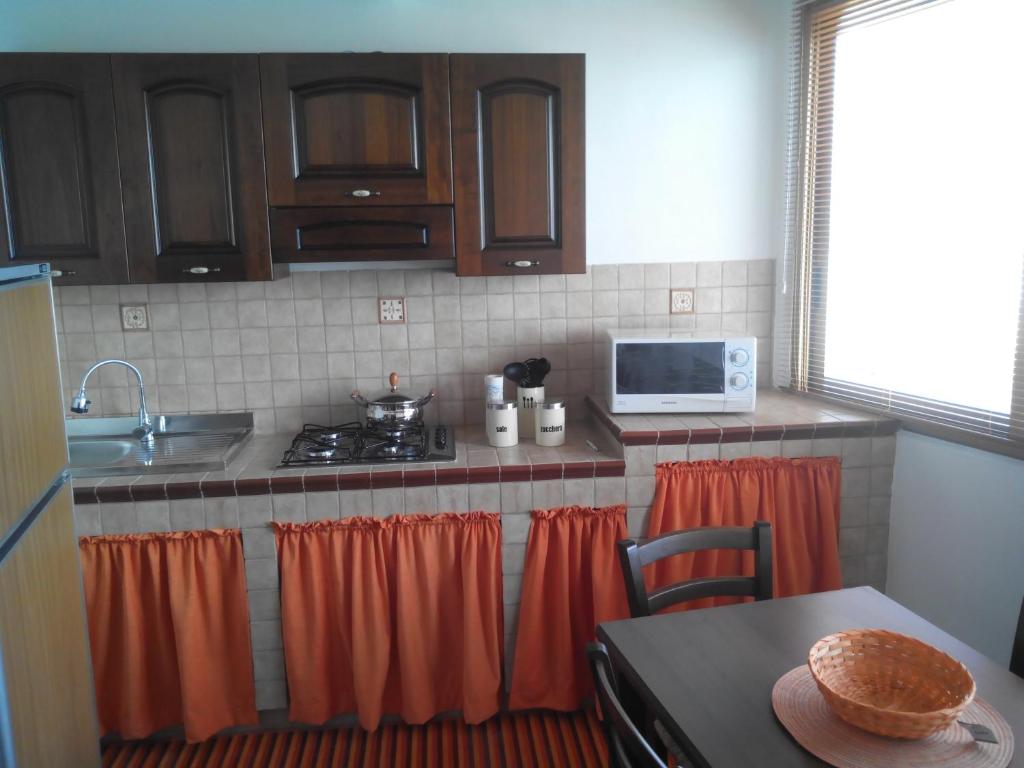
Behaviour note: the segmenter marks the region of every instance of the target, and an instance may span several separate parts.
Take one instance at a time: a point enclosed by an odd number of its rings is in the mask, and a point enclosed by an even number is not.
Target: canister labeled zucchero
[[[536,404],[535,411],[535,440],[538,445],[548,447],[564,445],[565,439],[565,401],[555,399]]]

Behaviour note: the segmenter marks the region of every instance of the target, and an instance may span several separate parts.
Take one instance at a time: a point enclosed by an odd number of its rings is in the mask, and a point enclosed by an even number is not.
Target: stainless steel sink
[[[185,416],[153,416],[154,438],[152,445],[147,445],[132,436],[132,431],[138,424],[138,417],[84,418],[66,420],[71,470],[72,476],[127,475],[153,473],[162,474],[224,470],[252,435],[253,418],[251,413],[235,413]]]
[[[69,455],[72,466],[101,466],[115,464],[135,449],[138,445],[138,441],[131,441],[114,438],[107,440],[80,439],[69,442]]]

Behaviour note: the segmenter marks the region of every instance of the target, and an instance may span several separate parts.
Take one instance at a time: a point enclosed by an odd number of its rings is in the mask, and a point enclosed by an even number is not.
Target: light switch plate
[[[379,322],[382,324],[400,324],[406,322],[405,303],[405,297],[379,297]]]
[[[670,314],[692,314],[694,311],[694,289],[670,289]]]
[[[148,316],[147,305],[143,304],[141,305],[120,305],[121,318],[121,322],[123,330],[148,330]]]

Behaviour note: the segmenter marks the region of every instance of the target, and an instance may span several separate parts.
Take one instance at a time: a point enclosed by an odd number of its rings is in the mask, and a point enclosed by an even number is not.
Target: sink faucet
[[[137,367],[128,362],[118,359],[109,359],[95,363],[83,376],[78,394],[74,397],[70,410],[75,413],[83,414],[88,412],[91,402],[86,396],[86,383],[91,374],[101,367],[110,364],[118,364],[126,367],[134,373],[138,382],[139,404],[139,424],[131,433],[145,445],[152,445],[154,441],[152,420],[147,410],[142,373]]]

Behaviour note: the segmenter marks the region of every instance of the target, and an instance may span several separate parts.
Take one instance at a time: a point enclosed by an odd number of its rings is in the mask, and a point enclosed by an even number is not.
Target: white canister
[[[565,400],[550,400],[537,404],[535,411],[536,444],[540,446],[551,447],[564,445],[565,439]]]
[[[517,414],[518,410],[516,401],[509,400],[497,402],[486,402],[486,430],[489,444],[495,447],[510,447],[518,445],[518,425]]]
[[[485,384],[485,402],[500,402],[504,400],[504,378],[503,374],[488,374],[484,376]]]
[[[517,397],[519,416],[519,434],[525,438],[532,438],[535,433],[535,408],[538,403],[544,402],[545,394],[544,387],[523,388],[517,386]]]

